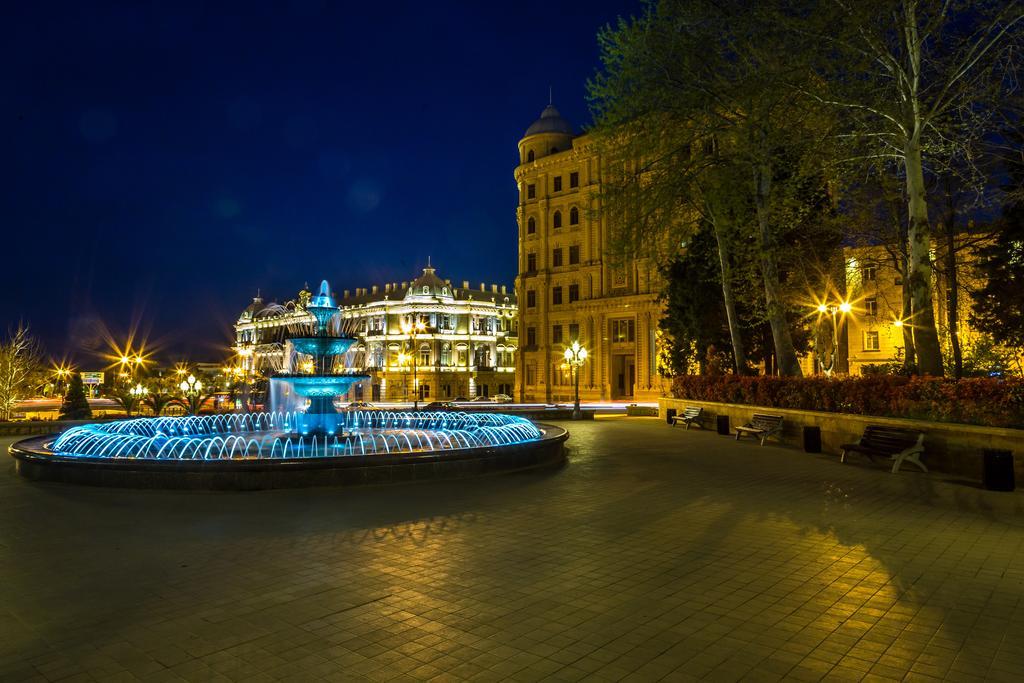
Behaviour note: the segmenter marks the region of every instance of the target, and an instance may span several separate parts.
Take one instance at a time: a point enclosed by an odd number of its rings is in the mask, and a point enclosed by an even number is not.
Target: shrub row
[[[830,378],[819,376],[803,378],[725,375],[715,376],[682,375],[673,379],[673,397],[681,399],[753,405],[769,407],[962,423],[998,427],[1024,428],[1024,380],[977,378],[956,380],[877,375],[873,376]]]

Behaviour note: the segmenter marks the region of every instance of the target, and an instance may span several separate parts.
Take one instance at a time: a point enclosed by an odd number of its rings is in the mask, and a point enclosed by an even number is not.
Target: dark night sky
[[[515,187],[512,176],[518,139],[546,104],[549,84],[561,113],[579,127],[589,122],[584,85],[598,65],[597,31],[603,24],[637,11],[639,2],[361,3],[305,2],[208,3],[18,3],[5,6],[2,36],[4,141],[0,205],[4,258],[0,276],[0,324],[28,321],[53,355],[96,346],[102,325],[122,339],[134,322],[169,359],[182,354],[217,359],[230,339],[230,325],[258,288],[283,301],[304,284],[327,277],[336,291],[414,277],[430,255],[444,278],[512,284],[516,267]]]

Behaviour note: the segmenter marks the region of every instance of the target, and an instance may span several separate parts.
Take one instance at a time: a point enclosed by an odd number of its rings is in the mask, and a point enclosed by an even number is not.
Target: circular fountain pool
[[[305,414],[280,412],[187,417],[144,418],[72,427],[60,435],[23,440],[10,448],[20,474],[28,478],[105,485],[163,488],[249,489],[387,482],[456,477],[564,463],[563,444],[568,435],[562,428],[535,424],[522,417],[502,414],[373,410],[338,413],[329,432],[300,433]]]

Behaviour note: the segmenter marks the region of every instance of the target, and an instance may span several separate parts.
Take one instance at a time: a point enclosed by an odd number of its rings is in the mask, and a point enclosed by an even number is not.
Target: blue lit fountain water
[[[465,453],[485,457],[511,449],[527,450],[555,438],[559,451],[566,432],[555,427],[543,431],[524,417],[495,413],[373,410],[337,410],[334,401],[367,376],[338,371],[342,357],[356,340],[330,333],[330,324],[338,311],[325,280],[307,308],[316,321],[313,335],[288,340],[295,353],[289,355],[284,372],[271,378],[272,401],[268,412],[176,417],[142,418],[72,427],[58,437],[12,447],[12,452],[27,469],[46,467],[54,463],[139,463],[212,461],[250,463],[267,463],[352,456],[422,456]],[[295,372],[296,361],[303,367],[312,372]]]
[[[305,308],[314,318],[314,336],[290,338],[287,342],[295,353],[286,353],[286,371],[271,378],[271,411],[280,411],[283,402],[293,395],[308,400],[308,405],[304,410],[294,411],[295,417],[290,427],[303,436],[315,435],[326,437],[337,434],[340,416],[333,403],[337,397],[346,395],[353,384],[370,378],[366,375],[334,372],[339,360],[357,340],[353,338],[334,335],[329,332],[329,327],[338,310],[331,295],[328,282],[323,279],[318,293]],[[295,366],[299,357],[311,359],[302,363],[311,372],[297,373]]]

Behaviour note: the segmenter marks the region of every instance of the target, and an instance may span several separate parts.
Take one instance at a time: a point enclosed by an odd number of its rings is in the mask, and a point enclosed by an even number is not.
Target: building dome
[[[423,273],[415,280],[411,283],[405,298],[418,297],[447,298],[452,298],[452,291],[450,285],[436,275],[435,268],[429,266],[423,269]]]
[[[248,306],[241,313],[239,320],[245,320],[252,319],[256,313],[264,308],[263,301],[260,296],[256,296]]]
[[[554,133],[563,134],[571,136],[575,134],[572,126],[567,120],[563,118],[555,107],[551,103],[544,108],[539,119],[529,126],[523,137],[528,137],[532,135],[546,133]]]

